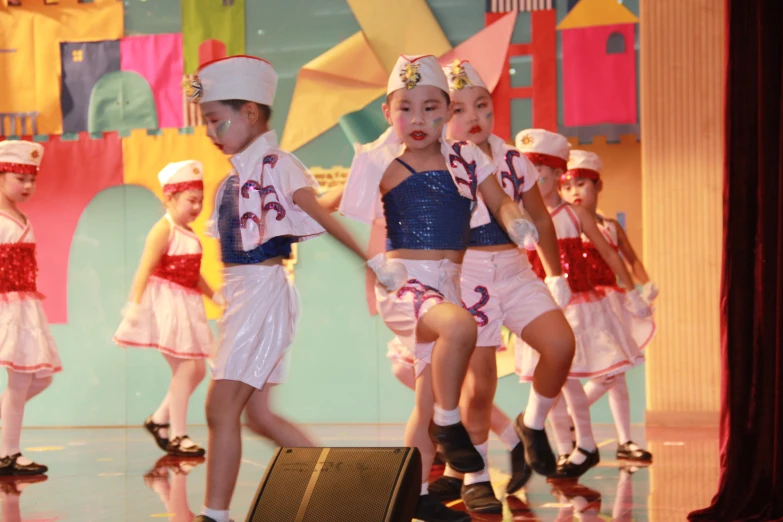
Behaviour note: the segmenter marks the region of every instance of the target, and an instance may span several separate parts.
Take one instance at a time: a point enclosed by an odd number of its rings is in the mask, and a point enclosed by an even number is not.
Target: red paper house
[[[637,103],[635,37],[635,25],[638,21],[635,15],[616,0],[581,0],[557,27],[561,32],[564,105],[564,123],[566,127],[575,127],[602,124],[635,124],[637,120]]]

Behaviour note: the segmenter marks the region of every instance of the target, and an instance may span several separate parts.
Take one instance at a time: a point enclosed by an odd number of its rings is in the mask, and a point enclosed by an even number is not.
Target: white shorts
[[[219,323],[220,331],[217,350],[210,362],[214,380],[239,380],[261,390],[266,383],[276,384],[283,382],[287,379],[291,348],[299,316],[299,301],[297,291],[287,278],[285,270],[281,265],[267,266],[255,264],[224,268],[224,295],[227,301],[227,307]]]
[[[477,347],[503,347],[501,329],[503,325],[517,336],[531,322],[546,312],[559,309],[554,301],[548,288],[534,273],[524,253],[516,249],[496,252],[468,249],[463,262],[461,281],[461,295],[465,307],[476,319],[478,326],[478,336]]]
[[[416,343],[416,331],[419,319],[432,307],[443,302],[448,302],[461,306],[459,290],[460,265],[447,260],[431,261],[427,260],[394,259],[389,261],[403,264],[407,268],[408,280],[399,290],[390,293],[383,285],[377,282],[375,289],[379,312],[387,326],[414,355],[415,361],[414,365],[417,376],[430,363],[434,343]]]

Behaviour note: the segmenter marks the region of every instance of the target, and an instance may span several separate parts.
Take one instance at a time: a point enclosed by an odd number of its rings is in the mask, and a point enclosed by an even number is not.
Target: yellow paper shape
[[[391,3],[387,0],[347,0],[347,1],[378,60],[387,72],[391,70],[400,54],[431,54],[438,57],[450,50],[451,46],[449,42],[425,0],[396,0]]]
[[[0,65],[0,113],[39,112],[37,123],[38,134],[56,134],[62,132],[62,120],[60,94],[61,62],[60,43],[64,41],[95,41],[120,39],[124,33],[123,3],[115,1],[108,2],[80,3],[76,0],[62,0],[60,4],[45,6],[42,0],[35,1],[25,0],[21,6],[0,9]]]
[[[180,134],[177,129],[163,129],[161,135],[151,136],[144,130],[134,130],[129,137],[122,139],[124,183],[143,186],[162,198],[162,192],[157,176],[160,170],[168,163],[190,159],[201,161],[204,168],[204,206],[201,214],[192,225],[202,242],[203,254],[201,269],[202,274],[213,289],[219,288],[222,284],[222,264],[220,260],[220,249],[218,241],[204,235],[205,224],[212,214],[216,192],[220,183],[233,169],[226,155],[214,146],[206,134],[206,127],[196,127],[192,135]],[[208,319],[220,318],[221,312],[210,300],[205,300]]]
[[[281,149],[294,151],[337,124],[340,117],[345,114],[359,110],[384,93],[388,77],[387,73],[378,61],[364,35],[358,32],[304,66],[299,73],[281,142]]]
[[[560,30],[599,26],[605,25],[628,24],[634,24],[638,22],[638,18],[627,8],[616,0],[580,0],[557,27]]]

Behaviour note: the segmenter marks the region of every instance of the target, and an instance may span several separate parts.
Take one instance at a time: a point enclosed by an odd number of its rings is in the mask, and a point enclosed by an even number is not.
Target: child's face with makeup
[[[383,111],[388,123],[393,126],[396,133],[408,149],[424,149],[436,143],[441,136],[443,127],[451,117],[451,112],[448,97],[440,88],[424,85],[409,89],[400,89],[389,94],[387,103],[383,104]]]
[[[494,125],[493,105],[490,94],[484,87],[466,87],[451,93],[452,101],[452,107],[454,115],[448,124],[448,135],[452,139],[471,142],[480,145],[486,142],[492,133]]]

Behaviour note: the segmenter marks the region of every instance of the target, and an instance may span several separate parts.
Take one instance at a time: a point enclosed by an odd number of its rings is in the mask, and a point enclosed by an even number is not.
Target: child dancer
[[[296,157],[277,146],[275,133],[268,128],[277,81],[277,74],[266,60],[247,56],[233,56],[205,64],[198,70],[198,79],[190,85],[191,101],[199,103],[212,141],[226,154],[230,154],[235,171],[225,179],[218,190],[210,232],[219,238],[224,266],[224,295],[228,305],[221,321],[217,353],[211,361],[213,378],[207,397],[207,418],[209,429],[209,446],[205,505],[195,522],[228,522],[230,502],[238,474],[241,456],[240,417],[246,406],[249,415],[264,425],[265,434],[278,441],[310,443],[308,438],[294,425],[269,411],[269,386],[284,381],[287,368],[287,360],[298,316],[298,296],[281,263],[293,243],[315,237],[327,231],[365,260],[365,255],[347,232],[317,201],[317,182]],[[401,286],[404,276],[380,259],[371,265],[382,282],[391,287]]]
[[[140,263],[133,281],[125,316],[114,337],[114,342],[123,347],[149,348],[158,349],[171,368],[172,376],[168,392],[157,411],[145,421],[144,426],[151,433],[159,447],[172,456],[189,457],[202,457],[206,451],[188,438],[186,430],[187,409],[190,397],[205,375],[205,360],[210,352],[213,339],[206,317],[202,294],[222,304],[220,296],[215,294],[200,274],[202,251],[201,241],[189,226],[201,212],[203,204],[203,167],[199,161],[188,160],[169,164],[157,175],[163,191],[166,214],[153,227],[148,235]]]
[[[491,96],[479,74],[468,61],[457,61],[443,70],[448,77],[454,115],[448,123],[448,138],[472,141],[493,160],[497,180],[511,198],[530,215],[538,231],[539,247],[547,276],[545,285],[531,269],[526,255],[514,243],[494,219],[485,225],[472,229],[469,246],[463,262],[461,282],[462,300],[478,323],[478,342],[470,362],[462,403],[467,428],[473,442],[486,460],[492,408],[497,382],[496,352],[502,344],[501,329],[503,325],[527,341],[540,355],[526,412],[518,416],[516,426],[519,438],[529,444],[518,443],[512,451],[512,478],[506,490],[510,494],[521,488],[530,476],[525,460],[525,446],[531,448],[534,438],[541,438],[541,447],[549,448],[544,425],[546,416],[565,382],[574,354],[574,337],[561,309],[570,299],[570,289],[562,272],[554,227],[537,185],[538,174],[532,164],[517,150],[492,133],[494,121]],[[443,477],[430,491],[441,493],[461,487],[461,496],[469,511],[502,514],[502,503],[494,496],[487,467],[479,473],[468,473],[464,478],[448,466]],[[546,455],[527,454],[527,460],[537,472],[547,475],[555,472],[555,461],[550,450]]]
[[[616,221],[597,214],[597,199],[604,185],[599,175],[603,164],[597,154],[574,149],[570,154],[568,170],[561,178],[560,189],[563,198],[570,204],[584,208],[596,219],[600,230],[613,249],[620,252],[631,267],[636,278],[644,285],[643,293],[650,302],[657,296],[658,291],[656,285],[650,281],[642,263],[638,258],[624,231]],[[652,339],[655,332],[655,325],[651,317],[638,317],[631,312],[625,292],[617,283],[615,274],[600,255],[588,237],[584,239],[591,281],[599,290],[604,292],[615,314],[622,319],[635,341],[626,355],[634,366],[642,364],[645,358],[642,352]],[[636,461],[652,461],[652,454],[635,444],[630,438],[630,401],[625,372],[603,377],[592,378],[584,387],[591,406],[605,393],[609,392],[609,402],[618,434],[617,458]]]
[[[488,207],[517,245],[522,245],[536,234],[534,226],[522,218],[519,208],[503,191],[493,174],[495,167],[481,151],[470,143],[445,140],[444,127],[451,115],[447,80],[436,58],[429,56],[399,57],[389,79],[384,114],[391,127],[374,143],[357,148],[339,209],[346,216],[369,224],[383,212],[386,220],[389,249],[386,254],[392,264],[404,268],[407,274],[405,285],[393,292],[376,284],[379,311],[387,325],[415,356],[416,405],[406,430],[405,443],[421,450],[423,467],[422,493],[415,518],[427,521],[470,520],[470,516],[447,508],[428,495],[427,480],[435,451],[428,429],[443,449],[444,457],[455,470],[462,472],[479,472],[486,464],[473,444],[460,419],[459,399],[469,360],[476,343],[476,321],[461,305],[459,285],[460,265],[470,237],[471,215],[479,191],[487,205],[477,208],[473,224],[477,226],[489,222]]]
[[[38,475],[46,473],[49,468],[23,457],[20,450],[20,438],[26,401],[40,393],[51,384],[52,374],[61,371],[61,361],[41,303],[42,295],[36,290],[37,268],[35,252],[35,239],[30,221],[18,208],[18,204],[26,202],[34,193],[40,165],[44,150],[40,144],[26,141],[2,141],[0,145],[0,268],[0,366],[7,368],[8,384],[0,404],[1,431],[0,436],[0,476],[21,475]]]
[[[573,295],[564,312],[576,337],[576,352],[568,379],[563,387],[563,396],[572,413],[576,430],[577,447],[571,450],[570,425],[564,403],[557,405],[550,415],[561,455],[571,454],[560,460],[555,478],[571,478],[579,476],[598,463],[600,458],[592,433],[587,399],[579,379],[612,374],[629,367],[630,363],[625,356],[634,344],[632,339],[601,295],[596,292],[589,280],[581,238],[582,232],[592,239],[598,251],[620,277],[624,285],[633,288],[631,279],[621,259],[605,240],[598,229],[594,218],[584,209],[571,207],[560,199],[556,188],[559,177],[566,169],[569,147],[566,138],[558,134],[538,129],[529,129],[518,133],[516,145],[536,167],[539,173],[539,187],[556,229],[562,264],[565,269]],[[538,361],[538,356],[523,340],[518,340],[516,355],[521,380],[529,381]],[[649,308],[635,291],[631,299],[639,314],[649,313]],[[531,261],[540,278],[545,276],[538,256],[531,252]]]

